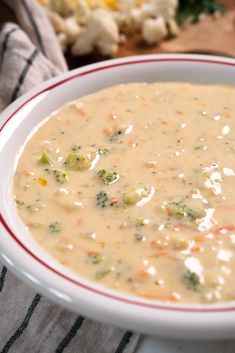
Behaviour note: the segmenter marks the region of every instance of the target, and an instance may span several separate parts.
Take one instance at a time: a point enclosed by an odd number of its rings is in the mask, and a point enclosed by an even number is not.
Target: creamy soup
[[[36,241],[61,263],[80,275],[117,290],[143,297],[162,301],[204,303],[235,300],[235,88],[216,85],[197,85],[185,83],[135,83],[112,87],[68,104],[52,114],[27,143],[19,160],[14,179],[14,194],[20,216]]]

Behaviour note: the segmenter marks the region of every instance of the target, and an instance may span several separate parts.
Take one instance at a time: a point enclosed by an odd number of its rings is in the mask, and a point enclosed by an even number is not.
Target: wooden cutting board
[[[204,20],[196,24],[187,25],[182,30],[178,37],[164,41],[159,46],[147,46],[141,39],[139,34],[128,39],[125,43],[121,45],[118,54],[114,57],[121,57],[141,54],[164,53],[197,53],[221,55],[235,57],[235,0],[224,0],[220,2],[226,6],[227,10],[225,14],[218,17],[213,16],[209,16]],[[76,58],[71,57],[71,55],[66,56],[70,68],[74,68],[102,60],[109,59],[96,53],[87,56]]]
[[[205,53],[219,55],[223,55],[228,56],[235,57],[235,9],[218,18],[209,17],[208,19],[202,22],[198,25],[193,26],[193,25],[183,31],[178,38],[166,42],[161,45],[163,51],[170,52],[182,52]]]
[[[121,47],[117,56],[119,57],[138,54],[163,53],[199,53],[221,55],[235,57],[235,9],[230,9],[225,14],[218,17],[209,16],[204,20],[199,23],[185,26],[179,36],[174,39],[164,41],[158,46],[154,46],[150,47],[143,43],[138,36],[131,38]]]

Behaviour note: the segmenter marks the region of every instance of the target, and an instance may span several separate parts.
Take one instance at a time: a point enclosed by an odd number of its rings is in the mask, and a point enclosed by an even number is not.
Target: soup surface
[[[20,216],[35,239],[60,262],[82,276],[99,282],[106,286],[138,296],[163,301],[205,303],[235,300],[235,88],[216,85],[196,85],[185,83],[135,83],[112,87],[68,104],[50,116],[27,143],[18,163],[14,178],[14,193]]]

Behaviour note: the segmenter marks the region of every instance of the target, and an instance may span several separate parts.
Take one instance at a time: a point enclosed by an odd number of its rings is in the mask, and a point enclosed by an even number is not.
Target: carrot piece
[[[65,125],[70,126],[74,124],[74,121],[68,119],[68,120],[65,121]]]
[[[193,253],[199,253],[200,252],[202,248],[198,246],[196,246],[192,248],[191,251]]]
[[[134,143],[135,145],[136,140],[136,136],[135,135],[131,135],[128,140],[128,147],[133,147]]]
[[[227,211],[234,211],[235,209],[235,204],[218,204],[213,207],[216,209],[218,209],[224,211],[222,210]]]
[[[170,207],[166,207],[166,212],[168,216],[172,216],[173,215],[173,211]]]
[[[98,252],[93,250],[87,250],[87,255],[89,256],[93,256],[98,254]]]
[[[161,250],[151,255],[148,256],[150,257],[172,257],[173,255],[173,253],[171,251],[167,250]]]
[[[120,200],[116,197],[110,197],[110,202],[113,204],[117,204],[119,201]]]
[[[223,115],[225,118],[230,119],[231,117],[231,116],[228,112],[224,112]]]
[[[133,277],[134,277],[134,280],[141,282],[142,282],[147,278],[150,276],[148,272],[147,273],[147,269],[139,269],[135,274]]]
[[[81,219],[77,219],[77,225],[80,226],[83,222],[83,220]]]
[[[33,176],[34,174],[34,173],[28,170],[24,170],[23,172],[25,176]]]
[[[156,239],[152,239],[150,243],[153,248],[161,249],[165,248],[168,244],[165,242],[160,241],[162,240]]]
[[[201,241],[205,240],[205,235],[203,234],[197,234],[199,235],[195,235],[193,238],[194,241],[198,243],[199,242],[203,242]]]
[[[80,115],[85,116],[86,114],[83,108],[82,108],[78,106],[77,105],[77,110],[79,114]]]
[[[162,293],[144,292],[138,292],[139,295],[149,299],[153,299],[157,300],[164,301],[176,302],[180,300],[180,295],[177,293],[172,292],[168,293]]]
[[[223,231],[229,232],[230,231],[235,231],[235,225],[228,225],[226,226],[218,227],[213,229],[212,232],[212,233],[217,234],[219,233],[223,233]]]
[[[111,135],[113,131],[113,129],[111,128],[106,128],[104,129],[103,130],[104,134],[107,136],[111,136]]]
[[[178,109],[173,112],[177,115],[184,115],[184,114],[180,109],[179,111]]]
[[[64,259],[61,259],[60,262],[62,265],[67,265],[68,263],[68,261]]]

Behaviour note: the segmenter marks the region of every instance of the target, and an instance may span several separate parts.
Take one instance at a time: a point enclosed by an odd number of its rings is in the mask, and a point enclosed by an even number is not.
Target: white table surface
[[[192,341],[172,340],[161,338],[145,337],[141,339],[137,352],[138,353],[235,353],[235,340],[231,341],[225,340],[227,341],[203,341],[205,342],[197,341]]]

